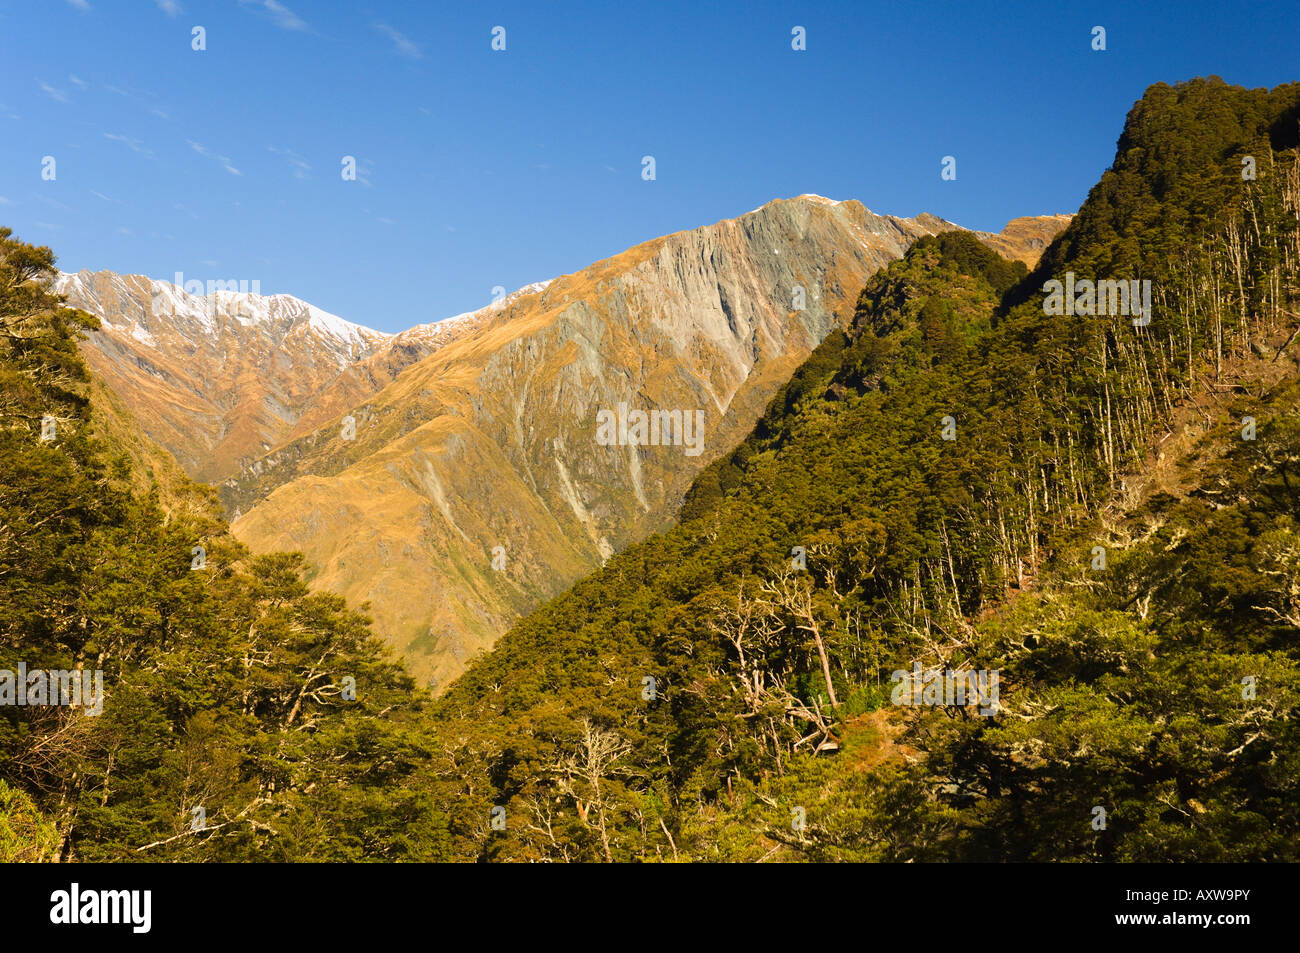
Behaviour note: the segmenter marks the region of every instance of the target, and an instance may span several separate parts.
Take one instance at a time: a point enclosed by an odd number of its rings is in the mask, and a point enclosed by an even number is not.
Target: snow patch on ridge
[[[416,337],[435,341],[446,336],[465,325],[484,320],[488,317],[503,310],[520,298],[530,294],[539,293],[549,286],[554,279],[530,283],[499,299],[477,310],[458,314],[429,323],[417,325],[399,334],[397,338]]]
[[[243,327],[291,333],[305,327],[333,346],[345,361],[395,336],[351,322],[288,294],[263,295],[256,292],[220,289],[205,295],[191,293],[171,282],[134,275],[83,271],[75,274],[59,272],[54,281],[54,290],[69,297],[71,305],[96,313],[105,329],[120,332],[149,347],[159,347],[155,332],[170,330],[195,343],[195,336],[220,337],[223,323],[232,321]],[[122,307],[131,302],[135,307]]]
[[[317,330],[343,340],[355,343],[364,343],[367,335],[380,335],[385,338],[393,336],[387,333],[374,331],[301,301],[307,308],[309,325]]]
[[[456,322],[484,314],[502,311],[517,299],[526,295],[539,292],[545,289],[554,279],[530,283],[505,296],[477,310],[466,312],[442,319],[433,324],[446,324],[450,322]]]
[[[762,205],[745,213],[746,215],[753,214],[760,211],[768,206],[778,202],[787,201],[795,201],[808,200],[820,204],[831,206],[838,206],[844,204],[844,200],[835,200],[813,193],[804,193],[787,200],[779,199],[770,200]]]

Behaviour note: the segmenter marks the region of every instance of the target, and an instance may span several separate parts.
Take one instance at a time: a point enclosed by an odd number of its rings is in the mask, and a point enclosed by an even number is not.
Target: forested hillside
[[[456,790],[453,831],[479,830],[492,804],[505,806],[508,829],[481,839],[481,857],[501,859],[1225,859],[1295,857],[1300,546],[1295,533],[1300,454],[1294,341],[1300,240],[1299,85],[1247,92],[1213,80],[1153,87],[1129,115],[1114,163],[1032,276],[957,232],[923,240],[865,287],[849,334],[832,334],[773,401],[749,439],[697,479],[675,529],[615,556],[603,569],[522,622],[438,704],[442,782]],[[1069,272],[1088,280],[1152,281],[1151,316],[1046,314],[1044,284]],[[891,672],[920,668],[997,673],[999,698],[896,706]]]
[[[0,228],[0,670],[101,670],[104,694],[99,715],[71,706],[7,703],[0,710],[0,860],[257,860],[397,858],[428,854],[436,824],[426,799],[399,787],[429,752],[417,739],[419,696],[403,670],[384,655],[363,618],[334,596],[307,594],[298,556],[252,557],[229,536],[209,489],[189,482],[165,453],[150,443],[89,379],[77,349],[77,333],[95,322],[47,291],[54,265],[50,249],[25,245]]]

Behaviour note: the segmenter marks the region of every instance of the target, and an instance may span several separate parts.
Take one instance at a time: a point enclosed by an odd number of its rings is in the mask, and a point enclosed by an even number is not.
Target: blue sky
[[[773,199],[808,192],[860,200],[876,212],[909,215],[928,210],[967,227],[998,230],[1015,215],[1074,211],[1111,159],[1124,115],[1148,85],[1211,74],[1252,88],[1300,79],[1297,3],[1026,3],[616,3],[450,4],[259,0],[0,0],[0,219],[24,239],[53,246],[65,270],[105,268],[163,278],[258,280],[264,293],[288,292],[357,322],[389,332],[483,306],[493,291],[571,272],[654,236],[734,217]],[[1106,52],[1090,49],[1093,26],[1107,28]],[[957,158],[956,181],[939,177],[944,155]],[[357,181],[340,177],[345,154],[358,160]],[[807,50],[791,50],[793,27],[806,27]],[[656,157],[656,180],[641,179],[643,155]],[[506,51],[491,50],[492,28],[506,29]],[[191,49],[195,25],[206,29],[206,51]],[[45,155],[57,161],[54,181],[40,177]]]

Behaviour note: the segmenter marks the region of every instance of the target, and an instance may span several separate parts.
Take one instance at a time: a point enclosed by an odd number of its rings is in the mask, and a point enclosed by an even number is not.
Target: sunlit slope
[[[342,420],[290,444],[223,489],[239,537],[255,549],[301,549],[318,571],[315,583],[370,605],[377,629],[399,650],[418,675],[444,685],[520,615],[600,564],[607,556],[668,522],[695,473],[746,435],[769,398],[831,329],[846,319],[865,278],[903,253],[914,239],[952,226],[932,216],[904,219],[875,215],[858,203],[803,196],[773,203],[740,218],[647,242],[519,298],[480,330],[453,342],[407,370],[372,399],[352,409],[356,439],[344,439]],[[596,443],[596,413],[623,404],[630,409],[702,411],[705,427],[698,456],[683,446],[604,446]]]

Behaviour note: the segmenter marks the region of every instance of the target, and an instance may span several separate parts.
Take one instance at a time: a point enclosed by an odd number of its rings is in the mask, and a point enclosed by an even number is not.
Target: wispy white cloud
[[[304,180],[310,178],[311,165],[302,157],[288,149],[281,149],[274,146],[268,146],[269,151],[278,155],[284,156],[293,169],[294,178]]]
[[[69,206],[59,201],[41,193],[33,193],[34,198],[43,205],[63,211],[72,211]]]
[[[12,204],[11,200],[3,196],[0,196],[0,205],[8,205]]]
[[[109,92],[140,104],[149,109],[150,114],[162,119],[170,121],[170,114],[155,104],[159,100],[157,94],[149,90],[137,90],[129,89],[113,84],[104,84],[103,89]]]
[[[175,16],[181,12],[180,4],[175,0],[156,0],[156,3],[160,10],[170,16]]]
[[[90,3],[85,0],[67,0],[69,5],[83,12],[88,12],[92,9]]]
[[[72,83],[82,89],[87,88],[89,84],[85,81],[81,79],[74,74],[69,74],[68,79]]]
[[[157,94],[149,90],[136,90],[124,88],[113,84],[105,84],[103,88],[107,91],[139,103],[150,108],[151,112],[164,118],[171,118],[155,105],[158,99]]]
[[[301,31],[308,31],[308,24],[290,9],[275,0],[240,0],[241,6],[251,6],[261,8],[276,25],[286,30]]]
[[[221,163],[226,170],[234,175],[242,175],[241,171],[233,166],[232,160],[228,157],[217,154],[209,150],[202,145],[192,140],[186,140],[191,148],[199,154],[206,157],[214,159]]]
[[[54,100],[61,103],[66,103],[69,101],[66,93],[44,82],[39,83],[41,89]]]
[[[91,194],[99,198],[104,201],[116,204],[123,204],[120,200],[112,198],[102,193],[92,189],[90,190]]]
[[[393,43],[396,50],[402,56],[413,59],[421,59],[422,53],[418,45],[393,27],[385,23],[377,22],[372,25],[375,30],[386,37]]]
[[[110,140],[123,143],[136,152],[144,155],[153,159],[154,154],[151,150],[144,146],[141,141],[124,135],[109,133],[105,132],[104,137]]]

